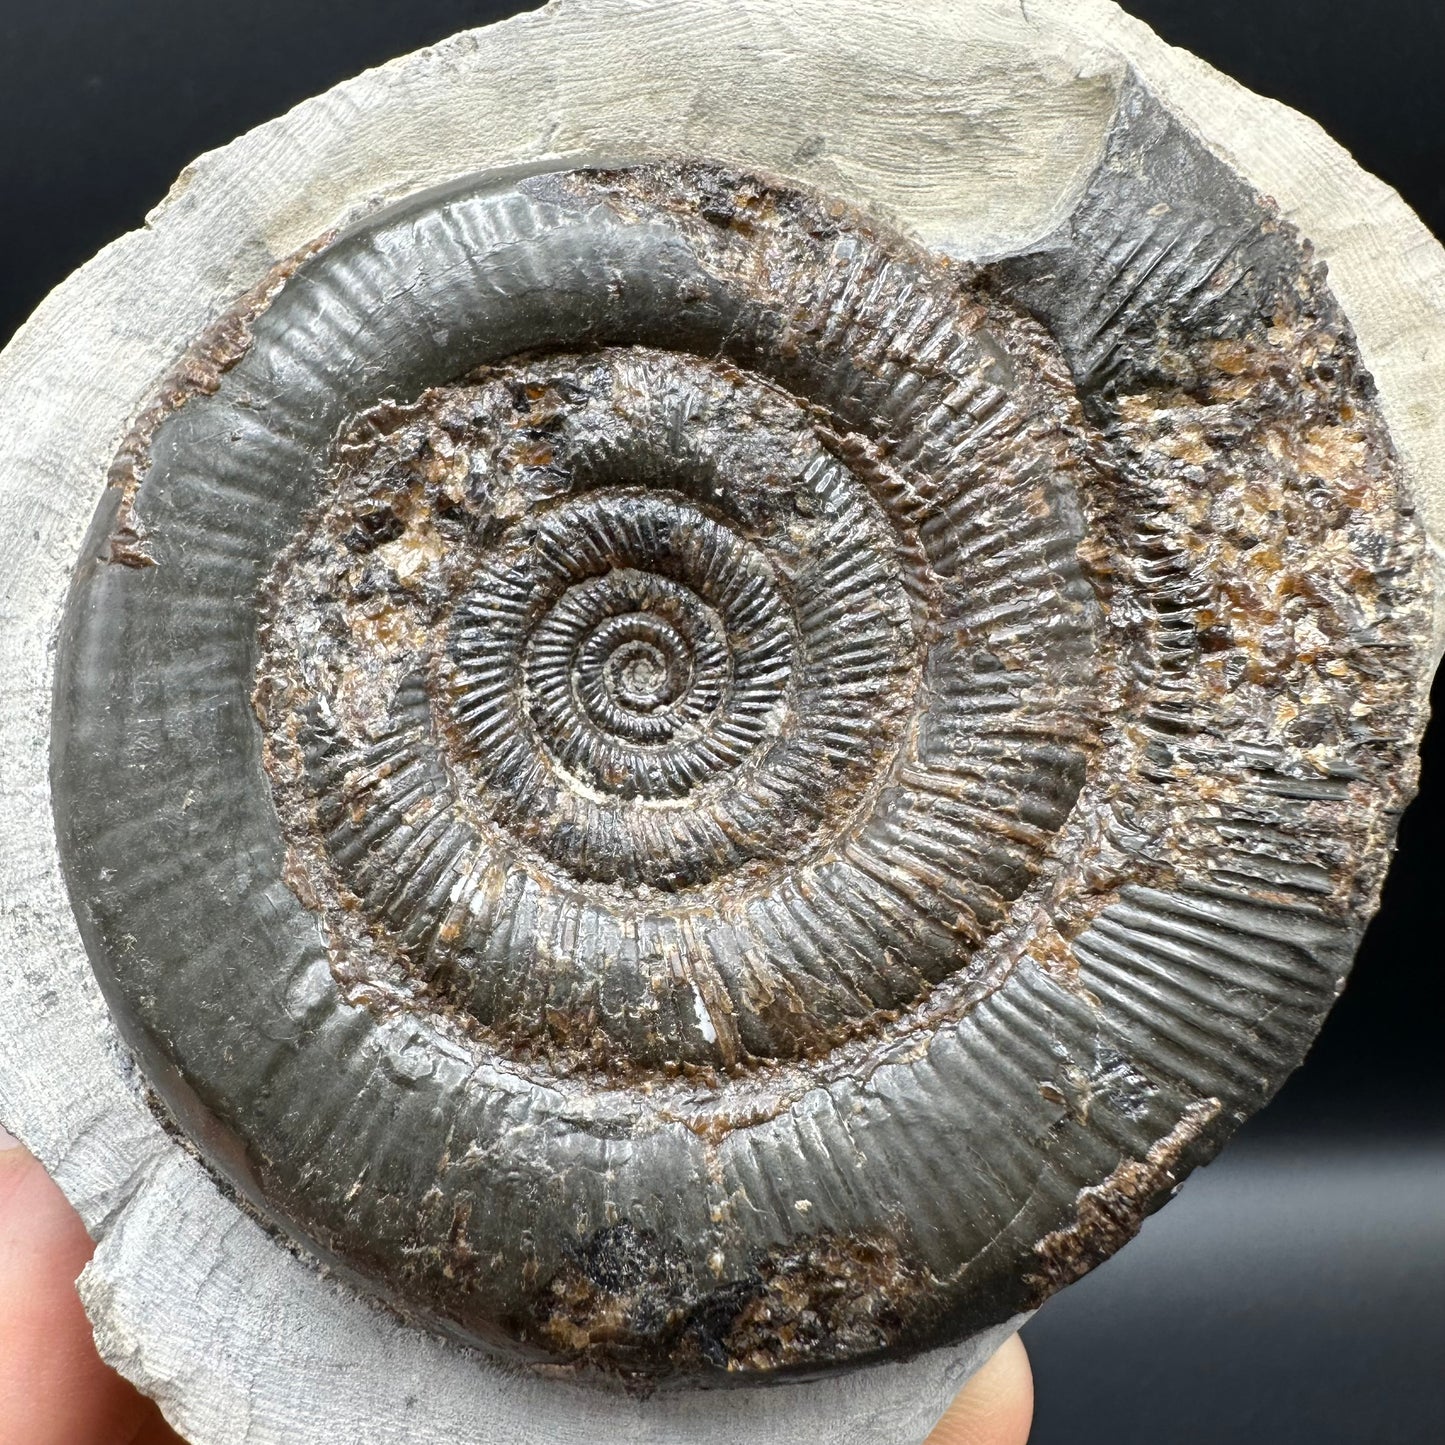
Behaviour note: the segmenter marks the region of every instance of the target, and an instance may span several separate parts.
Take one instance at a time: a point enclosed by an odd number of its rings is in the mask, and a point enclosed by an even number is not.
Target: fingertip
[[[88,1440],[132,1441],[147,1415],[147,1404],[100,1359],[74,1284],[94,1250],[82,1222],[37,1161],[21,1148],[0,1149],[0,1440],[36,1445],[73,1445]]]
[[[968,1383],[925,1445],[1026,1445],[1032,1425],[1033,1409],[1033,1381],[1027,1353],[1021,1339],[1015,1334]]]

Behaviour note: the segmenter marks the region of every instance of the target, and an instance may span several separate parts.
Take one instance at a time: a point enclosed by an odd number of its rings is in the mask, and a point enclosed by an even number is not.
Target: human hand
[[[1033,1384],[1027,1355],[1022,1341],[1014,1335],[969,1382],[925,1445],[1026,1445],[1032,1424],[1033,1404]]]
[[[74,1284],[94,1248],[78,1216],[36,1161],[0,1129],[0,1445],[184,1445],[154,1406],[100,1360]],[[1032,1384],[1023,1345],[1014,1338],[973,1378],[926,1445],[1025,1445],[1032,1413]]]
[[[184,1445],[155,1407],[100,1360],[74,1284],[94,1248],[79,1218],[37,1162],[0,1129],[0,1445]]]

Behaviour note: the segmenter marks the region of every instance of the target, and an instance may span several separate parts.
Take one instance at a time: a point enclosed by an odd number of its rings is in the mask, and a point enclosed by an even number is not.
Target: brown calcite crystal
[[[1109,6],[1050,7],[1048,40],[982,2],[920,9],[908,23],[939,39],[962,15],[996,51],[1046,62],[1081,155],[1029,161],[1053,117],[987,91],[982,58],[953,84],[1018,151],[1021,192],[984,217],[966,180],[952,196],[924,147],[912,213],[876,159],[896,120],[793,152],[717,98],[715,127],[679,121],[659,91],[645,146],[606,138],[498,157],[467,142],[360,199],[310,204],[245,252],[205,318],[165,309],[166,367],[135,366],[133,404],[66,492],[74,539],[49,590],[57,639],[46,728],[60,938],[78,933],[148,1151],[124,1187],[143,1200],[174,1167],[185,1219],[230,1218],[326,1359],[366,1320],[358,1361],[442,1362],[446,1383],[418,1406],[367,1378],[372,1421],[422,1412],[414,1439],[561,1439],[594,1408],[635,1440],[720,1441],[779,1404],[762,1442],[800,1439],[828,1378],[847,1382],[822,1439],[882,1441],[859,1402],[934,1380],[902,1429],[921,1439],[946,1357],[973,1364],[1026,1313],[1119,1247],[1297,1066],[1344,981],[1410,794],[1435,643],[1435,478],[1387,300],[1351,312],[1359,261],[1211,139],[1179,110],[1191,85]],[[658,26],[655,6],[592,0],[447,53],[470,75],[490,52]],[[425,58],[368,83],[462,124]],[[287,1365],[256,1407],[290,1440],[331,1439],[278,1403]],[[724,27],[808,26],[813,5],[784,20],[718,2],[696,7]],[[468,1380],[502,1401],[485,1435],[457,1433]],[[816,73],[858,75],[870,46],[836,39]],[[1430,250],[1425,323],[1445,328],[1445,258]],[[222,1439],[187,1404],[206,1395],[190,1374],[175,1409],[203,1441]],[[729,64],[663,26],[700,76]],[[203,1308],[260,1287],[222,1268]],[[123,1259],[100,1322],[129,1320]],[[235,1368],[275,1347],[243,1322]],[[356,1404],[328,1396],[324,1419],[344,1436]],[[865,36],[885,10],[852,0]]]

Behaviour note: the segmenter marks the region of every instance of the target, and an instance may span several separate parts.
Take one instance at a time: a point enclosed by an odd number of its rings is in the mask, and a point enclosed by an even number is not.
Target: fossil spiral
[[[839,202],[781,183],[694,161],[468,181],[384,211],[299,255],[216,325],[125,442],[76,582],[64,634],[54,778],[66,867],[97,973],[160,1096],[220,1173],[269,1218],[402,1310],[466,1341],[642,1376],[741,1380],[815,1372],[913,1352],[1015,1315],[1110,1252],[1296,1063],[1346,970],[1410,776],[1427,611],[1418,532],[1368,374],[1308,245],[1158,108],[1143,98],[1075,217],[1040,249],[981,268],[938,257]]]

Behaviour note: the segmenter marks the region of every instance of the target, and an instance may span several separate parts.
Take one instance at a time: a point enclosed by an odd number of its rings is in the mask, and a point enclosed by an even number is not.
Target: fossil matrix
[[[26,820],[28,901],[0,941],[18,1018],[74,1019],[75,1104],[43,1099],[36,1044],[0,1067],[0,1109],[50,1163],[102,1238],[86,1294],[103,1346],[199,1441],[336,1438],[361,1420],[378,1440],[643,1440],[921,1440],[953,1387],[1032,1308],[1115,1250],[1296,1066],[1344,980],[1409,795],[1434,656],[1441,454],[1419,342],[1445,327],[1445,259],[1404,208],[1296,117],[1236,90],[1107,6],[876,5],[688,7],[590,0],[466,36],[358,81],[205,162],[152,226],[64,287],[0,363],[0,487],[20,499],[57,468],[51,549],[12,584],[54,657],[14,629],[2,637],[45,720],[6,717],[7,811],[48,780],[54,813]],[[125,382],[81,438],[19,425],[18,407],[84,347],[39,348],[82,305]],[[260,176],[303,127],[310,189]],[[1194,121],[1222,93],[1242,112],[1216,136]],[[657,78],[607,107],[628,65]],[[203,1286],[167,1287],[210,1258]]]

